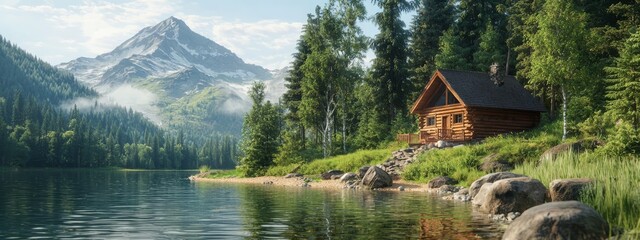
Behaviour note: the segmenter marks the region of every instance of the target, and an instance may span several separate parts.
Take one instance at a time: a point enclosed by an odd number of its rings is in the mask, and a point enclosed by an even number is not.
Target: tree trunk
[[[563,103],[562,109],[563,107],[563,130],[562,141],[566,140],[567,136],[567,94],[565,90],[564,86],[561,86],[561,90]]]
[[[550,95],[549,93],[550,101],[550,110],[549,115],[550,119],[553,119],[555,115],[555,96],[554,88],[555,87],[551,86]]]
[[[509,75],[509,71],[510,55],[510,49],[511,48],[507,47],[508,48],[506,61],[505,72],[505,76],[508,76]]]

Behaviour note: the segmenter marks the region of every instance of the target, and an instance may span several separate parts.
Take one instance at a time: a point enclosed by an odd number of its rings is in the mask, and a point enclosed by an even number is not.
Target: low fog
[[[79,98],[63,103],[60,107],[67,109],[71,109],[75,106],[80,110],[88,110],[92,108],[97,104],[99,106],[117,106],[129,108],[141,113],[151,121],[158,125],[163,125],[160,116],[159,118],[160,109],[155,105],[157,98],[153,93],[145,89],[140,89],[128,84],[124,84],[116,87],[96,89],[101,93],[101,96],[94,98]]]

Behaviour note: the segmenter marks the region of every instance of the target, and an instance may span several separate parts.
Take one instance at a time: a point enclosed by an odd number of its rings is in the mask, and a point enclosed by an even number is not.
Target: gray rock
[[[344,174],[343,174],[341,178],[340,179],[341,182],[346,182],[357,179],[358,176],[354,173],[349,172]]]
[[[339,174],[341,175],[331,175],[330,179],[333,180],[337,180],[341,178],[344,174]]]
[[[361,167],[358,171],[358,176],[360,179],[364,178],[364,176],[370,167],[371,166],[365,166]]]
[[[438,193],[441,194],[449,194],[457,192],[460,188],[456,186],[450,185],[444,185],[439,188],[438,189]]]
[[[398,189],[400,191],[404,191],[405,190],[404,186],[399,186]]]
[[[541,204],[545,202],[547,190],[540,181],[527,177],[514,178],[504,179],[491,183],[487,183],[483,185],[478,193],[473,199],[473,205],[478,206],[480,211],[493,214],[505,214],[511,212],[522,212],[531,207]]]
[[[362,185],[368,188],[373,189],[379,188],[388,187],[392,186],[393,181],[391,177],[388,173],[383,170],[379,168],[374,166],[375,167],[370,167],[366,173],[365,174],[362,180]]]
[[[524,175],[511,173],[512,172],[496,172],[498,173],[494,173],[488,174],[478,179],[472,183],[469,189],[469,193],[472,199],[473,198],[474,198],[484,183],[492,183],[499,180],[504,179],[521,177],[525,177]]]
[[[514,167],[514,166],[503,158],[500,154],[494,153],[493,153],[481,159],[481,162],[480,169],[488,173],[500,172],[509,171],[515,168]]]
[[[558,179],[554,180],[549,184],[550,188],[549,190],[551,201],[559,201],[580,200],[580,196],[583,190],[588,188],[593,181],[587,178],[576,178],[572,179]]]
[[[559,155],[564,154],[571,151],[575,153],[579,153],[587,150],[591,150],[603,144],[596,140],[578,140],[578,141],[567,143],[563,143],[555,146],[545,151],[540,157],[540,161],[552,161],[556,159]]]
[[[436,143],[429,143],[426,148],[428,149],[432,149],[436,147],[435,144]]]
[[[345,173],[344,172],[340,170],[330,170],[326,172],[321,174],[322,179],[327,180],[332,179],[332,176],[336,175],[341,176]]]
[[[290,173],[286,175],[285,178],[289,178],[302,177],[303,175],[299,173]]]
[[[610,228],[608,223],[604,220],[602,216],[589,206],[576,201],[563,201],[561,202],[552,202],[533,207],[523,212],[521,216],[514,220],[508,227],[502,237],[503,240],[538,239],[608,239]]]
[[[441,186],[448,185],[458,184],[458,181],[454,179],[447,176],[439,176],[441,177],[437,177],[429,181],[427,185],[428,188],[440,188]]]
[[[438,140],[435,144],[435,147],[440,148],[446,148],[451,146],[451,144],[447,142],[442,140]]]
[[[457,201],[467,202],[471,200],[471,196],[469,194],[469,190],[465,188],[464,188],[462,189],[461,189],[457,192],[453,194],[453,200],[459,200]]]

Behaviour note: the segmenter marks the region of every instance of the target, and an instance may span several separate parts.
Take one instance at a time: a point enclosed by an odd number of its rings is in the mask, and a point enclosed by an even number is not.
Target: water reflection
[[[443,201],[423,193],[403,193],[338,190],[322,190],[255,185],[199,183],[191,183],[185,178],[193,172],[128,172],[105,170],[97,171],[75,170],[28,170],[12,171],[0,170],[0,239],[51,238],[116,238],[175,239],[194,238],[301,239],[440,239],[499,238],[502,230],[487,220],[485,216],[474,214],[466,204]]]
[[[421,193],[405,193],[354,191],[331,191],[296,188],[285,188],[238,185],[241,198],[245,229],[251,233],[250,239],[262,239],[275,237],[293,239],[369,239],[373,238],[396,239],[499,239],[502,230],[486,219],[475,214],[465,204],[442,201]]]

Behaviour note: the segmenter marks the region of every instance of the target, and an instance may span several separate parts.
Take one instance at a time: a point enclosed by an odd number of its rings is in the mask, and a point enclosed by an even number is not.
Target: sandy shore
[[[227,183],[250,184],[262,184],[269,183],[269,185],[277,186],[296,187],[301,187],[305,182],[300,178],[290,178],[266,176],[265,177],[243,178],[219,178],[213,179],[209,178],[191,177],[192,181],[201,182]],[[376,190],[393,191],[397,191],[400,186],[404,187],[404,191],[427,191],[427,185],[418,183],[407,182],[403,180],[395,180],[392,187],[378,189]],[[338,180],[322,180],[318,181],[313,181],[309,183],[311,188],[328,189],[344,189],[345,184]]]

